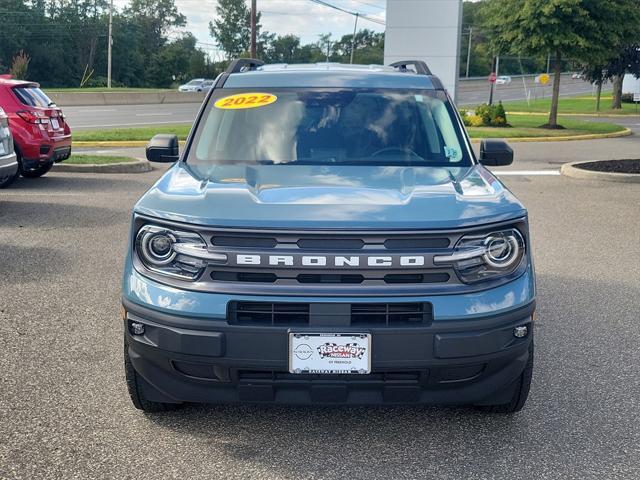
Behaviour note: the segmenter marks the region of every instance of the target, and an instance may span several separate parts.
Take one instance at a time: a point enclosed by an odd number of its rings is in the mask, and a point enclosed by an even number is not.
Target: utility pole
[[[107,83],[107,88],[111,89],[112,83],[112,45],[113,41],[112,36],[112,27],[113,5],[113,0],[111,0],[109,13],[108,34],[108,60]]]
[[[548,75],[550,71],[550,67],[551,53],[548,53],[547,62],[546,72]]]
[[[466,78],[469,78],[470,66],[471,47],[472,45],[472,34],[473,28],[469,27],[468,49],[468,52],[466,66]]]
[[[256,0],[252,0],[251,7],[251,36],[250,55],[253,59],[257,58],[257,44],[256,46],[257,38],[257,34],[256,30],[257,22],[257,9]]]
[[[358,21],[359,15],[356,11],[355,17],[354,30],[352,40],[351,50],[350,59],[350,64],[353,64],[354,58],[355,44],[355,40]]]
[[[490,93],[489,100],[488,104],[491,105],[493,104],[494,90],[495,82],[491,82],[490,85]],[[492,62],[492,74],[496,74],[496,56],[494,56]]]

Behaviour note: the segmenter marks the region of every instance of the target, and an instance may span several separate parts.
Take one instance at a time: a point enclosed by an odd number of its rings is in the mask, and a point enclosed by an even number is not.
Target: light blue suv
[[[404,61],[387,67],[326,64],[265,66],[257,60],[235,60],[207,96],[181,155],[175,135],[156,135],[146,150],[149,161],[176,162],[135,205],[123,284],[125,370],[130,394],[136,408],[151,412],[172,409],[185,402],[234,402],[312,404],[464,404],[504,413],[520,411],[527,398],[532,377],[535,286],[526,209],[485,166],[509,165],[514,153],[503,141],[484,141],[477,160],[456,109],[442,85],[422,61]]]

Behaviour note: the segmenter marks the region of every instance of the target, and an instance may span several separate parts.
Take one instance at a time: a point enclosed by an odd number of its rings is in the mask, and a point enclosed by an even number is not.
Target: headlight
[[[180,279],[193,281],[199,277],[210,262],[223,263],[228,259],[226,255],[209,251],[205,241],[197,234],[154,225],[144,225],[136,234],[135,249],[139,259],[146,268],[156,273]]]
[[[519,231],[514,229],[489,233],[485,235],[464,236],[458,243],[453,254],[449,255],[439,255],[434,257],[434,265],[452,264],[461,280],[466,283],[471,283],[500,276],[508,275],[516,270],[521,263],[525,253],[525,242]]]

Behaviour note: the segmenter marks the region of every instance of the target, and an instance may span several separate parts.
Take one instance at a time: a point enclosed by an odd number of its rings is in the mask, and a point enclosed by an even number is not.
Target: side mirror
[[[151,139],[146,148],[146,157],[149,162],[157,162],[168,163],[177,161],[179,158],[179,144],[177,135],[167,134],[158,134]]]
[[[512,148],[504,141],[500,140],[487,139],[481,142],[480,153],[480,163],[489,166],[504,166],[511,165],[513,162],[514,156]]]

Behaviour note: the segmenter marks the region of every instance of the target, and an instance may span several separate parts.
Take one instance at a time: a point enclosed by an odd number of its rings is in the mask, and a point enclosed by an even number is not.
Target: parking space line
[[[87,196],[89,193],[63,193],[41,192],[2,192],[0,195],[0,199],[6,197],[10,197],[15,196],[13,197],[24,196],[40,196],[55,197],[78,196]]]

